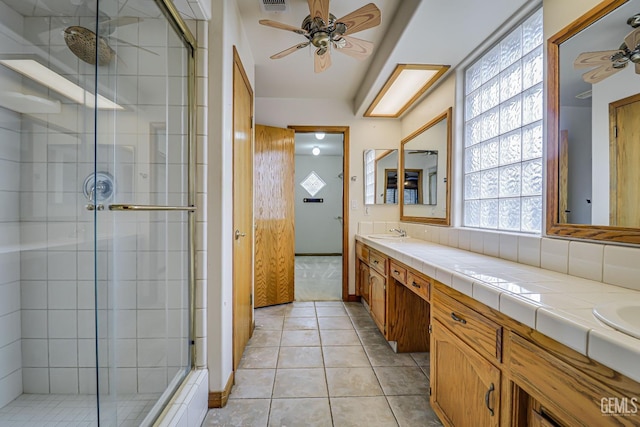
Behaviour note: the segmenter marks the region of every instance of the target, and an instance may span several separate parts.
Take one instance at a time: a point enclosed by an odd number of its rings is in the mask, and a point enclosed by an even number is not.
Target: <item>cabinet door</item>
[[[358,293],[368,304],[370,300],[369,297],[370,282],[369,275],[370,277],[369,269],[368,265],[358,260],[358,276],[357,283]]]
[[[431,385],[432,389],[431,404],[439,415],[447,420],[451,426],[498,426],[500,417],[499,411],[501,374],[500,370],[486,360],[439,322],[435,321],[433,325],[432,342]]]
[[[371,268],[369,273],[370,279],[370,298],[369,302],[370,306],[371,314],[373,318],[380,330],[384,335],[386,332],[386,278]]]

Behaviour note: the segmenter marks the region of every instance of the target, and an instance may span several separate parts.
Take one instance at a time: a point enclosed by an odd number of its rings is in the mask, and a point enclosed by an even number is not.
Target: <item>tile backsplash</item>
[[[500,258],[545,269],[635,290],[640,290],[640,262],[640,248],[627,247],[571,240],[555,239],[531,235],[522,235],[463,228],[450,228],[401,222],[400,227],[406,229],[409,236],[431,242]],[[359,235],[373,234],[375,230],[386,230],[398,226],[398,222],[370,222],[364,221],[359,223]]]

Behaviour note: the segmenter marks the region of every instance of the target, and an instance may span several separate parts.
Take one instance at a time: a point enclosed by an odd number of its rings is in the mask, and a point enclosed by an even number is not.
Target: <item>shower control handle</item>
[[[238,230],[236,228],[235,233],[235,240],[237,240],[241,237],[246,237],[246,233],[242,233]]]
[[[91,211],[100,211],[104,210],[104,205],[102,204],[89,204],[85,205],[86,210]]]

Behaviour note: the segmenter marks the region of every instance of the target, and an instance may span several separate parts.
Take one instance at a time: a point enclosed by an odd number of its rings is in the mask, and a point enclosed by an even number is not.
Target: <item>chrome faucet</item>
[[[405,230],[403,229],[398,228],[394,228],[389,230],[391,232],[395,232],[399,233],[400,237],[406,237],[407,235]]]

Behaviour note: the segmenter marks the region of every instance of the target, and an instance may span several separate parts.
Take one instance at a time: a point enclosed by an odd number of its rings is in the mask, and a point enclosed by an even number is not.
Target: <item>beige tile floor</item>
[[[299,302],[255,310],[256,329],[246,349],[235,377],[235,383],[226,408],[209,410],[203,426],[334,426],[338,427],[355,426],[398,426],[405,427],[441,425],[429,405],[428,393],[429,353],[395,354],[360,303],[324,302]]]

